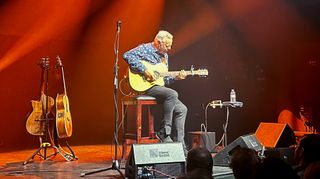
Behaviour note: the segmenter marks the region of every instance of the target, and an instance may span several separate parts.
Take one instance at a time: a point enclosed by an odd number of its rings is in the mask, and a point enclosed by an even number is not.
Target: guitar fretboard
[[[208,74],[207,70],[196,70],[194,71],[185,71],[186,75],[204,75],[204,76]],[[172,71],[168,72],[164,72],[160,73],[160,76],[170,76],[174,77],[179,75],[180,71]]]

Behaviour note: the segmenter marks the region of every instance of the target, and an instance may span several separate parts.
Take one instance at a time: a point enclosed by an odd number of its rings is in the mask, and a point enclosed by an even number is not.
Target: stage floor
[[[36,149],[10,151],[0,152],[0,178],[43,178],[47,179],[56,178],[61,178],[65,179],[74,178],[80,178],[81,173],[94,171],[97,169],[106,169],[111,167],[114,154],[114,150],[111,145],[90,145],[86,146],[72,146],[73,151],[78,158],[76,161],[67,161],[61,156],[59,154],[53,158],[49,159],[45,161],[36,156],[33,161],[23,166],[23,162],[31,156],[36,150]],[[120,174],[117,170],[110,170],[86,175],[85,178],[122,178]],[[227,167],[222,167],[214,166],[213,171],[215,178],[233,178],[231,169]],[[121,161],[121,167],[125,167],[125,161]],[[52,149],[48,150],[48,155],[53,151]],[[119,170],[124,174],[124,169]],[[119,160],[121,153],[119,148],[119,150]]]

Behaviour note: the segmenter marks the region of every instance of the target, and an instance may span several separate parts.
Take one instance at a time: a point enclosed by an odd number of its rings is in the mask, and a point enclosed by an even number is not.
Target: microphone
[[[117,22],[117,32],[120,32],[121,26],[121,21],[119,19]]]

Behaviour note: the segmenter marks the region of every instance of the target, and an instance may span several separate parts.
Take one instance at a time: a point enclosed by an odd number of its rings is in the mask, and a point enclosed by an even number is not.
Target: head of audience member
[[[191,174],[193,173],[195,174],[199,172],[200,171],[209,175],[210,176],[212,176],[213,162],[213,160],[211,154],[207,149],[199,147],[195,147],[188,152],[187,157],[187,164],[186,170],[187,168],[187,174]]]
[[[316,161],[318,162],[314,162],[308,165],[308,166],[305,170],[304,175],[304,179],[319,179],[320,177],[320,161]]]
[[[320,161],[320,135],[318,134],[311,134],[303,137],[298,144],[298,145],[295,151],[295,159],[298,164],[304,168],[308,166],[309,164],[313,162]]]
[[[253,177],[254,168],[257,163],[259,162],[259,158],[255,150],[247,148],[238,148],[233,152],[231,157],[230,168],[232,168],[233,172],[234,175],[236,179],[249,179]]]
[[[290,165],[283,160],[279,159],[280,158],[267,157],[264,159],[256,165],[253,178],[258,179],[299,179],[299,177]]]

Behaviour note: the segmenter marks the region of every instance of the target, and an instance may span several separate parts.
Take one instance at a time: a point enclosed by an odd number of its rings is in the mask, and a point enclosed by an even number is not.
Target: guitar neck
[[[174,77],[178,75],[179,75],[180,71],[168,71],[170,72],[165,72],[161,73],[161,76],[170,76]],[[186,75],[192,75],[197,74],[192,72],[192,71],[185,71]]]
[[[45,77],[45,70],[43,69],[42,68],[41,75],[40,90],[40,96],[45,93],[45,81],[44,83]]]
[[[67,97],[66,81],[65,83],[64,69],[62,65],[61,67],[61,72],[63,87],[64,89],[64,93]]]

